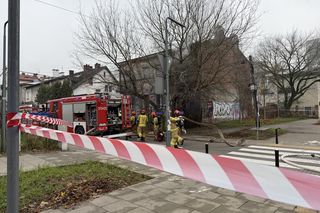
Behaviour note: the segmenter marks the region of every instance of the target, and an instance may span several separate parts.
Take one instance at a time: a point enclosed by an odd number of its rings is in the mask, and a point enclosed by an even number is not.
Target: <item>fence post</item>
[[[205,153],[207,153],[208,155],[209,151],[209,147],[208,143],[205,143]]]

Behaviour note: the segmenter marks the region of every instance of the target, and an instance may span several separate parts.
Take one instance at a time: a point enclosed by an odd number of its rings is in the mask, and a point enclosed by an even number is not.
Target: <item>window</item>
[[[311,116],[311,109],[312,111],[311,107],[305,107],[305,115],[307,116]]]
[[[109,92],[112,92],[113,88],[112,86],[109,86]]]
[[[53,105],[53,112],[57,112],[58,108],[58,102],[54,102]]]

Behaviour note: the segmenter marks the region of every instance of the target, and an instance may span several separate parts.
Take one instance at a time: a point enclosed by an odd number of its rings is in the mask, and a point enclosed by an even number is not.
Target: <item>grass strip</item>
[[[266,130],[259,130],[257,135],[257,131],[248,129],[243,130],[232,133],[226,134],[225,135],[226,138],[244,138],[250,140],[265,140],[270,138],[275,137],[275,130],[274,128],[270,128]],[[278,135],[282,135],[288,132],[284,129],[278,129]]]

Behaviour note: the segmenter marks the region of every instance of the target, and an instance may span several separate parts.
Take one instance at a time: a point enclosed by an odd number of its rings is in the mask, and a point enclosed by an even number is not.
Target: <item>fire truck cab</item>
[[[95,95],[76,96],[63,98],[59,99],[49,100],[48,105],[49,111],[55,114],[57,118],[68,121],[73,122],[73,128],[57,127],[62,130],[79,134],[88,134],[92,133],[108,134],[121,132],[131,127],[129,118],[131,109],[131,100],[130,96],[124,96],[120,99],[110,99],[107,95],[99,94],[93,94]]]

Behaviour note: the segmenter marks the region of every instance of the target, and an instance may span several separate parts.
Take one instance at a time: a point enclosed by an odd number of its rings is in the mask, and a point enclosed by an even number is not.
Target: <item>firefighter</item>
[[[132,132],[136,133],[137,128],[137,124],[136,113],[137,112],[133,111],[132,110],[130,119],[131,127]]]
[[[148,116],[147,118],[146,111],[143,109],[142,109],[139,116],[138,117],[138,137],[139,137],[141,141],[145,141],[146,134],[148,121]]]
[[[154,139],[156,141],[160,141],[159,134],[160,129],[160,125],[159,118],[157,116],[156,112],[153,112],[151,113],[153,125]]]
[[[177,145],[182,145],[184,141],[184,139],[180,136],[182,127],[179,126],[181,126],[180,123],[183,119],[181,115],[180,117],[180,112],[179,110],[175,110],[174,113],[174,117],[170,117],[171,127],[171,141],[170,143],[171,147],[178,148],[180,147]]]

